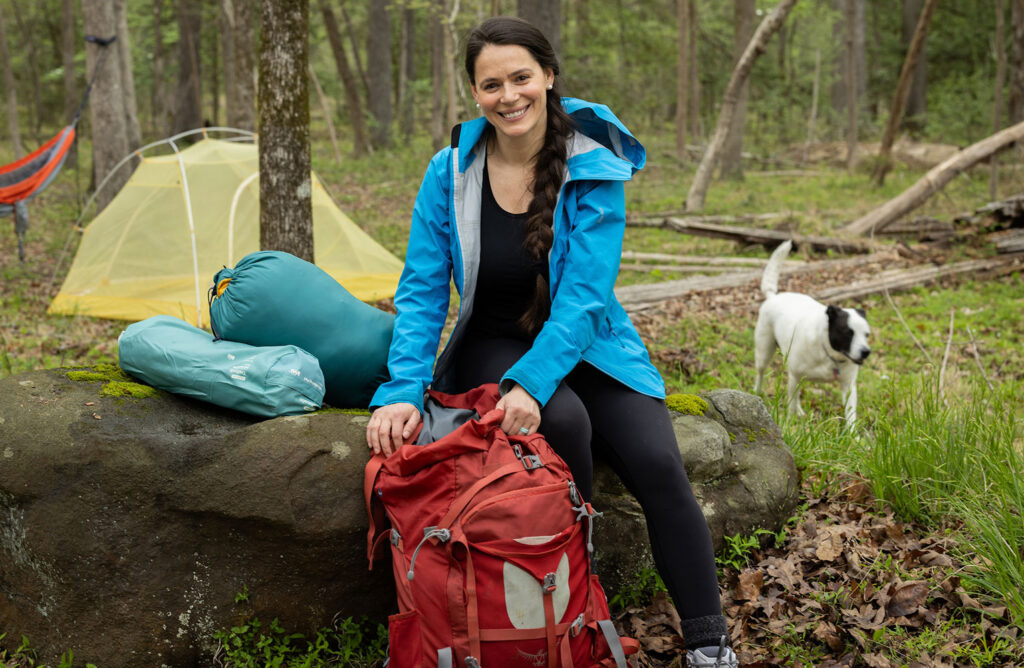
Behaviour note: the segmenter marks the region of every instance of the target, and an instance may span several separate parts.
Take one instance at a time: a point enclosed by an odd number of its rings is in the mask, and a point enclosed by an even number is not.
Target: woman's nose
[[[505,102],[513,101],[518,98],[518,93],[510,83],[506,83],[503,87],[502,92],[502,101]]]

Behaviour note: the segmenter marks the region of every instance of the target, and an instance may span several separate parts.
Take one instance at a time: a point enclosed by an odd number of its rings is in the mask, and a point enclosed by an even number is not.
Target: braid
[[[552,89],[547,96],[547,127],[543,146],[537,154],[534,165],[533,196],[527,211],[528,215],[525,232],[524,247],[537,261],[546,261],[553,239],[553,224],[554,210],[564,175],[567,158],[567,144],[573,130],[572,121],[562,107],[560,96]],[[538,273],[534,297],[529,308],[518,321],[519,326],[529,334],[537,333],[550,314],[550,294],[548,281]]]

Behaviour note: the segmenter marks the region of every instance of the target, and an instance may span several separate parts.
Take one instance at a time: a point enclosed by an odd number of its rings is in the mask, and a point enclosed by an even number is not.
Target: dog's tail
[[[782,243],[774,250],[769,259],[762,277],[761,286],[761,291],[766,295],[775,295],[778,291],[778,284],[780,272],[783,263],[792,248],[792,240],[787,240]]]

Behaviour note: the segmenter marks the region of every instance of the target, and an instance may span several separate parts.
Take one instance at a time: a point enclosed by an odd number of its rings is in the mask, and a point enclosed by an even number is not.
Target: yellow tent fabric
[[[135,321],[161,314],[176,316],[200,327],[208,326],[207,295],[214,273],[225,266],[231,267],[246,254],[259,250],[259,207],[258,152],[255,144],[206,138],[177,153],[143,158],[126,186],[84,230],[81,242],[64,284],[48,309],[51,314],[75,314]],[[315,175],[311,175],[315,262],[360,300],[371,301],[393,296],[403,263],[367,235],[337,207]]]

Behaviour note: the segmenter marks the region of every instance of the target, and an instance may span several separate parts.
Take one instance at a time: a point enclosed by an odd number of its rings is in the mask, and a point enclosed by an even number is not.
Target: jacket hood
[[[589,163],[595,160],[603,162],[613,157],[626,163],[620,167],[626,180],[646,164],[646,152],[644,147],[606,105],[590,102],[575,98],[562,97],[562,105],[575,124],[578,132],[611,152],[612,156],[584,148],[576,151],[569,157],[571,162]],[[453,132],[452,143],[461,147],[475,147],[488,124],[487,119],[482,116],[463,123]],[[464,172],[475,154],[472,149],[460,148],[459,169]],[[572,171],[576,173],[581,165],[572,165]]]

